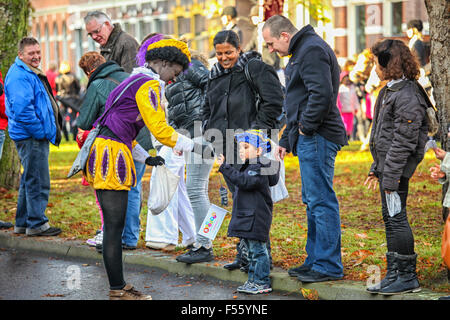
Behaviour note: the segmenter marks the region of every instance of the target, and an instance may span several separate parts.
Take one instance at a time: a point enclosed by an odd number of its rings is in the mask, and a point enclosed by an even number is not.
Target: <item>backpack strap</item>
[[[249,65],[252,60],[259,60],[255,58],[251,58],[245,65],[244,70],[245,76],[249,85],[250,89],[252,90],[256,100],[255,107],[256,105],[256,111],[259,112],[259,105],[261,102],[261,97],[257,89],[257,88],[252,79],[249,70]]]
[[[119,81],[111,77],[108,76],[104,78],[110,81],[115,83],[115,84],[119,85],[121,83]]]
[[[417,80],[414,80],[414,83],[417,91],[422,95],[424,99],[427,104],[427,106],[433,108],[435,112],[438,112],[438,110],[436,106],[434,105],[433,104],[430,99],[424,88],[420,84]]]

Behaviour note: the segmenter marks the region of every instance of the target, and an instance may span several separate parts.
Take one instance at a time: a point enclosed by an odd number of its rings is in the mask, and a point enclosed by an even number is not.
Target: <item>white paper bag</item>
[[[198,234],[210,239],[214,240],[219,230],[228,211],[213,204],[211,204],[207,214],[199,230],[198,229]]]
[[[150,189],[148,201],[148,210],[154,215],[158,215],[166,209],[170,202],[177,189],[180,177],[169,170],[165,165],[153,167],[152,173],[153,179],[151,179]]]

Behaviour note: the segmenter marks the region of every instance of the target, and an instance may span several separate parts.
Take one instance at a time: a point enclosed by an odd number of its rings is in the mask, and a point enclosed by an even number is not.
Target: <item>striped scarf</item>
[[[262,60],[261,58],[261,54],[255,51],[248,51],[246,52],[241,54],[236,63],[232,68],[226,69],[221,66],[219,62],[215,63],[211,69],[211,71],[209,77],[210,80],[220,77],[231,72],[236,71],[240,72],[244,70],[245,66],[248,62],[249,60],[254,59]]]

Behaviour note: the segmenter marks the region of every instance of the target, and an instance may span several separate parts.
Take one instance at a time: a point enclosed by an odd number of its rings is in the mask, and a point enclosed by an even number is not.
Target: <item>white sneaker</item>
[[[167,251],[171,251],[175,250],[176,246],[173,244],[161,242],[146,241],[146,247],[152,249]]]
[[[102,244],[103,238],[103,231],[101,231],[93,238],[87,240],[86,243],[90,246],[94,247],[98,244]]]

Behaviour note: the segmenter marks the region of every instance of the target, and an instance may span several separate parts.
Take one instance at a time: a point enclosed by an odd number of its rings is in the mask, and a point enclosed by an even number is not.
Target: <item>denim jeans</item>
[[[2,154],[4,142],[6,137],[5,130],[1,130],[0,128],[0,159],[2,158]]]
[[[259,285],[270,285],[270,263],[269,254],[267,248],[267,244],[264,242],[248,239],[241,239],[245,244],[248,248],[249,267],[248,274],[248,281],[255,283]]]
[[[122,243],[128,246],[134,247],[138,244],[140,229],[140,222],[141,200],[142,183],[142,179],[145,173],[146,165],[136,161],[134,161],[136,172],[136,186],[131,188],[128,194],[128,201],[125,224],[122,235]]]
[[[191,157],[186,165],[186,186],[189,199],[194,213],[195,223],[195,231],[198,232],[204,219],[206,216],[210,206],[210,203],[208,194],[209,176],[213,166],[214,160],[207,159],[199,160],[197,154],[193,152],[190,152]],[[202,246],[206,248],[212,248],[212,243],[210,239],[197,234],[195,247],[199,247]],[[201,142],[200,138],[195,138],[193,142]]]
[[[50,188],[50,179],[48,158],[49,156],[49,140],[38,140],[30,138],[25,140],[15,141],[15,143],[23,170],[21,178],[18,198],[15,224],[17,228],[36,229],[48,224],[48,219],[45,214],[45,211],[48,203]]]
[[[333,189],[333,184],[335,157],[340,149],[340,145],[334,143],[317,134],[310,136],[300,135],[297,144],[297,154],[299,159],[302,189],[302,200],[306,205],[307,221],[308,227],[306,248],[307,256],[305,264],[311,266],[312,270],[328,275],[338,277],[343,276],[343,268],[341,256],[341,231],[338,199]]]

